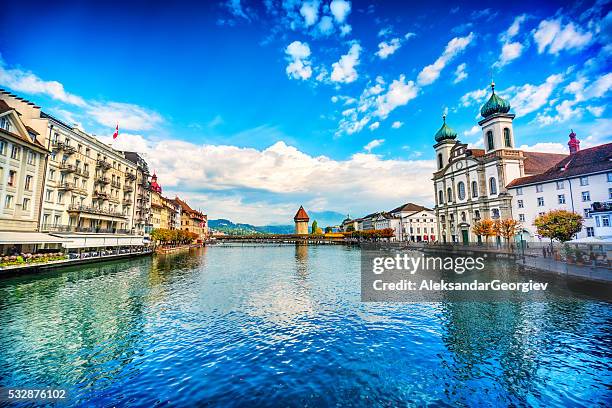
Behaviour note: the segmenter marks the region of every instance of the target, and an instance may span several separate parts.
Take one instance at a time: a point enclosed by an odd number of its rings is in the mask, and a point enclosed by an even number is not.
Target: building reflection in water
[[[308,242],[296,242],[295,247],[295,262],[296,266],[297,276],[301,278],[306,278],[308,274]]]

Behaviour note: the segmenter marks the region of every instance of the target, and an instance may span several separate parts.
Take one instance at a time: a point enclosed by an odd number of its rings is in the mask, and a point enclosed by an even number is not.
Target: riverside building
[[[480,112],[483,119],[478,122],[482,130],[484,149],[473,149],[457,140],[457,134],[448,125],[444,116],[442,126],[435,135],[435,146],[437,170],[433,175],[433,182],[435,198],[435,213],[442,242],[458,242],[467,243],[481,240],[471,231],[474,223],[483,218],[498,219],[512,218],[512,195],[508,190],[508,185],[515,179],[542,173],[567,156],[558,154],[529,152],[516,149],[513,127],[514,114],[510,113],[510,104],[495,93],[494,84],[491,84],[492,93],[489,99],[482,107]]]

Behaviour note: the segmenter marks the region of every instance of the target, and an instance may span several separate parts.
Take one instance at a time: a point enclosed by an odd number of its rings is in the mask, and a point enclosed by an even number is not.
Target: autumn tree
[[[582,229],[583,221],[583,217],[578,214],[564,210],[552,210],[535,218],[534,225],[536,226],[538,235],[562,242],[570,241],[574,235]]]
[[[514,219],[508,218],[509,219],[496,220],[493,225],[494,234],[497,236],[503,237],[508,244],[514,236],[519,232],[520,223]]]
[[[494,224],[492,220],[487,218],[476,222],[472,228],[472,230],[475,235],[484,237],[487,244],[490,237],[495,235]]]

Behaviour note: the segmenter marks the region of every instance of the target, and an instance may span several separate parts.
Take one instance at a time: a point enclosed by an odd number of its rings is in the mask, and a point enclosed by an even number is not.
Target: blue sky
[[[3,6],[0,28],[0,84],[41,105],[43,109],[108,141],[118,121],[121,135],[114,147],[140,150],[158,173],[168,195],[181,194],[213,217],[253,223],[286,223],[301,203],[311,210],[332,210],[355,215],[392,208],[407,200],[429,205],[434,200],[429,180],[433,169],[433,135],[439,127],[443,111],[462,141],[478,147],[482,142],[477,123],[478,110],[489,94],[487,88],[493,75],[497,90],[514,106],[516,142],[528,150],[565,151],[568,132],[573,127],[585,147],[612,140],[609,107],[612,75],[610,67],[612,19],[609,2],[507,2],[496,4],[426,2],[422,5],[385,1],[234,1],[200,4],[181,3],[60,2],[52,7],[45,3],[13,2]]]

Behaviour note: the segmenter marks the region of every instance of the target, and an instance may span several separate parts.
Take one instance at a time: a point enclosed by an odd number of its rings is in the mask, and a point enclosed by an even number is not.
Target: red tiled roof
[[[303,207],[304,206],[300,206],[299,210],[297,212],[294,217],[294,221],[309,221],[309,217]]]
[[[470,152],[473,157],[481,157],[485,155],[485,150],[483,149],[469,149],[466,151]]]
[[[534,175],[539,174],[544,172],[568,156],[566,154],[546,153],[538,152],[522,151],[525,157],[524,164],[524,170],[526,175]]]
[[[198,211],[194,210],[185,202],[178,198],[178,195],[173,201],[179,205],[181,207],[181,211],[185,213],[189,214],[189,216],[192,216],[200,218],[205,218],[205,215]]]
[[[577,177],[581,175],[594,173],[612,170],[612,143],[610,143],[582,150],[574,154],[567,156],[562,160],[554,164],[542,173],[515,179],[507,187],[513,187],[573,177]]]

